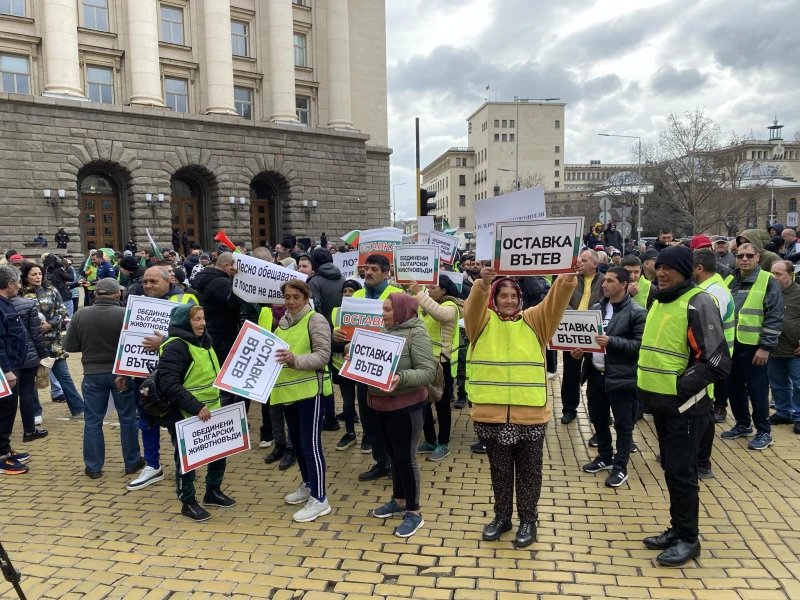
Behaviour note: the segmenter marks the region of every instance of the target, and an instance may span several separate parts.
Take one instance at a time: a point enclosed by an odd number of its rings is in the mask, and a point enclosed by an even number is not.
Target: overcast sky
[[[421,117],[421,167],[452,146],[467,145],[467,117],[485,101],[489,84],[492,101],[511,101],[515,97],[560,97],[566,104],[565,162],[630,162],[630,140],[597,137],[599,131],[656,138],[669,113],[704,108],[720,126],[724,136],[753,132],[762,140],[776,112],[788,139],[800,128],[800,0],[565,0],[387,0],[387,43],[390,145],[394,150],[391,162],[392,184],[407,183],[396,190],[399,218],[414,216],[414,117]]]

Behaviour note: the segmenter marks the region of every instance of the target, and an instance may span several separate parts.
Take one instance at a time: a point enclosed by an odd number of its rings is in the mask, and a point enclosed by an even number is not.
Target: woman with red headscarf
[[[483,540],[495,541],[511,528],[515,472],[516,480],[517,506],[520,524],[515,540],[516,547],[526,547],[536,541],[538,510],[542,481],[543,445],[547,424],[551,418],[551,403],[547,393],[544,350],[557,329],[577,282],[574,274],[560,276],[555,280],[550,292],[539,305],[522,311],[522,293],[516,281],[506,276],[495,280],[496,272],[492,268],[484,267],[465,305],[465,326],[470,343],[469,395],[473,405],[471,416],[478,436],[486,441],[495,501],[495,517],[483,530]]]

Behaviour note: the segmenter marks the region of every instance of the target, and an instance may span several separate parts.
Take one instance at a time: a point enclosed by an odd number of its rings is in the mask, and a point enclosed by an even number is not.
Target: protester
[[[673,235],[671,229],[665,227],[660,230],[658,239],[654,242],[653,247],[658,252],[670,246],[674,240]]]
[[[651,305],[657,291],[657,286],[652,285],[651,281],[642,276],[643,273],[641,260],[637,256],[627,255],[620,262],[620,266],[626,269],[629,275],[628,292],[636,303],[643,308],[648,309]]]
[[[768,418],[772,425],[794,424],[794,433],[800,434],[800,285],[794,281],[794,268],[792,262],[781,261],[772,266],[772,274],[782,290],[783,307],[784,311],[782,328],[777,345],[771,350],[768,365],[769,384],[775,404],[775,413]]]
[[[304,254],[297,257],[297,271],[304,274],[308,277],[312,277],[314,273],[310,257]]]
[[[603,230],[603,226],[601,222],[596,222],[588,234],[585,235],[583,240],[586,247],[590,249],[594,249],[598,245],[602,245]]]
[[[186,258],[183,263],[183,269],[186,275],[186,281],[191,281],[194,269],[200,266],[200,257],[201,253],[199,249],[192,249]]]
[[[783,233],[784,228],[782,224],[772,224],[774,225],[769,225],[766,229],[769,236],[771,237],[782,236],[782,231]]]
[[[736,237],[737,252],[741,253],[741,248],[743,244],[747,243],[751,244],[755,252],[760,258],[757,259],[757,263],[761,270],[771,273],[771,267],[781,259],[777,254],[764,248],[765,244],[771,241],[770,236],[762,230],[752,229],[744,231]],[[737,268],[741,266],[737,260]]]
[[[7,259],[10,266],[12,266],[20,270],[25,261],[24,257],[21,255],[16,253],[12,253]]]
[[[622,256],[620,251],[616,249],[614,249],[611,253],[611,264],[614,266],[619,266],[620,262]]]
[[[517,508],[521,524],[515,538],[516,547],[525,548],[537,540],[538,498],[541,493],[544,437],[551,414],[551,404],[547,394],[544,349],[556,330],[576,288],[576,276],[571,274],[558,277],[546,298],[540,305],[522,312],[522,299],[519,287],[513,279],[503,277],[493,282],[496,274],[493,268],[486,267],[481,270],[481,281],[474,286],[465,306],[465,323],[471,346],[470,398],[473,404],[472,417],[477,434],[486,442],[495,501],[495,518],[483,529],[483,540],[496,542],[504,532],[510,531],[516,475]],[[582,259],[593,263],[593,256]],[[585,286],[591,290],[591,279]]]
[[[306,283],[296,279],[282,283],[281,287],[287,310],[274,333],[290,346],[288,350],[277,350],[275,354],[276,360],[283,365],[270,398],[271,403],[283,406],[289,435],[296,450],[297,461],[302,477],[302,482],[298,490],[284,497],[287,503],[293,505],[305,504],[293,517],[296,522],[308,522],[330,513],[331,508],[326,495],[326,468],[321,441],[321,429],[323,414],[322,395],[332,394],[332,385],[327,367],[331,353],[331,330],[325,318],[314,312],[309,303],[311,292]]]
[[[356,410],[356,381],[339,375],[344,363],[344,351],[345,343],[336,341],[334,336],[332,343],[332,379],[339,387],[343,402],[342,419],[345,423],[345,433],[335,447],[337,451],[343,451],[357,443],[357,437],[355,431],[355,425],[357,417]],[[354,280],[346,280],[342,288],[343,297],[352,297],[355,292],[361,289],[360,283]],[[335,307],[332,312],[333,330],[334,334],[339,328],[335,324],[339,307]]]
[[[798,241],[795,230],[790,228],[785,228],[781,234],[784,241],[785,253],[784,255],[787,259],[789,255],[797,253],[800,251],[800,244]]]
[[[460,340],[457,369],[456,392],[456,400],[452,408],[463,409],[468,402],[467,383],[467,349],[469,342],[462,320],[460,322],[459,328]],[[480,273],[480,265],[476,262],[473,254],[465,253],[462,257],[461,268],[464,275],[460,297],[463,301],[468,298],[476,278]],[[477,446],[473,444],[473,450],[479,453],[485,453],[485,447],[478,442]]]
[[[132,256],[124,256],[119,264],[119,272],[117,278],[121,286],[128,287],[135,282],[140,283],[142,277],[146,269],[137,259]]]
[[[69,235],[65,231],[62,226],[57,232],[54,237],[58,249],[66,249],[69,242]]]
[[[615,223],[609,221],[603,235],[603,242],[606,247],[612,246],[618,249],[623,248],[624,243],[622,234],[618,231]]]
[[[189,279],[190,284],[196,289],[195,282],[197,277],[206,267],[213,266],[211,262],[211,256],[207,253],[200,253],[200,260],[198,265],[194,267],[194,268]]]
[[[727,376],[732,365],[718,310],[712,298],[700,290],[692,281],[694,262],[692,252],[683,245],[663,249],[656,260],[659,292],[648,314],[641,345],[638,367],[638,393],[647,411],[653,414],[670,501],[671,527],[663,534],[646,538],[643,542],[648,549],[663,551],[655,558],[660,565],[680,566],[699,555],[699,491],[697,461],[699,445],[711,417],[711,401],[707,389],[716,381]]]
[[[69,266],[64,258],[51,253],[44,256],[43,261],[45,276],[52,286],[57,290],[66,309],[67,313],[67,317],[71,319],[74,313],[72,299],[72,294],[69,285],[74,279],[74,274],[71,268],[66,268]]]

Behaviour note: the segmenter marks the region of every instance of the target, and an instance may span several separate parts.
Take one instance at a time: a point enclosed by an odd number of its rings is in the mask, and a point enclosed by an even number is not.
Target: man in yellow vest
[[[696,286],[692,280],[693,268],[693,253],[683,245],[663,249],[655,261],[659,291],[648,315],[640,349],[637,377],[638,394],[648,412],[652,414],[659,441],[661,461],[670,498],[671,527],[663,534],[646,538],[642,541],[647,548],[662,551],[655,560],[666,566],[679,566],[698,556],[700,552],[698,537],[699,490],[697,464],[699,444],[711,418],[711,401],[709,390],[713,383],[729,374],[731,361],[718,309],[711,296]]]
[[[648,310],[657,292],[657,285],[653,285],[651,281],[646,278],[642,277],[643,273],[642,263],[639,257],[630,254],[625,256],[621,259],[620,264],[628,273],[630,278],[630,282],[628,286],[628,293],[638,305]]]
[[[753,423],[756,429],[755,438],[747,445],[750,450],[764,450],[773,444],[769,419],[769,386],[767,362],[771,350],[777,345],[783,322],[783,300],[780,286],[773,276],[759,267],[760,255],[751,243],[745,242],[737,247],[737,268],[730,286],[735,305],[735,316],[736,324],[733,363],[734,367],[728,380],[728,394],[736,425],[721,435],[724,440],[754,435]],[[752,403],[752,418],[749,410]]]

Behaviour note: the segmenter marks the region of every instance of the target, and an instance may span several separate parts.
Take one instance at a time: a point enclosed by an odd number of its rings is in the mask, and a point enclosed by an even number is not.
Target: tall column
[[[45,94],[54,94],[85,99],[79,62],[77,26],[77,0],[43,0],[43,54],[45,66]]]
[[[233,61],[232,57],[230,4],[229,0],[204,0],[205,29],[205,45],[207,88],[208,100],[206,113],[236,115],[234,104]]]
[[[131,73],[132,86],[130,100],[130,104],[134,105],[165,106],[162,91],[159,57],[158,15],[157,0],[136,0],[125,3],[128,13],[128,29],[129,41],[128,62]]]
[[[328,64],[329,102],[329,118],[328,127],[352,129],[350,51],[348,0],[327,0],[327,42]]]
[[[297,123],[296,106],[294,54],[292,0],[269,0],[268,8],[271,73],[272,105],[271,121],[279,121]]]

